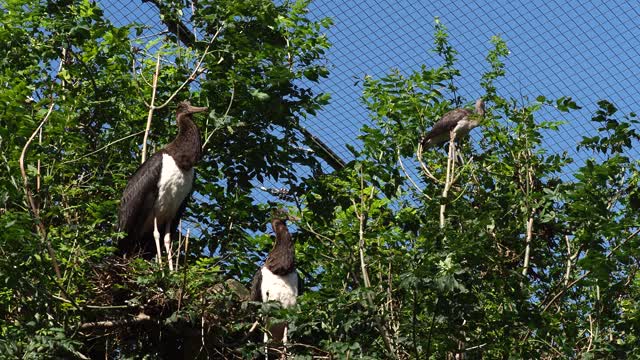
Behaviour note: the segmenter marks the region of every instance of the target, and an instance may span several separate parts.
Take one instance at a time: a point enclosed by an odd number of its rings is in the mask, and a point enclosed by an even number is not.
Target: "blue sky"
[[[506,62],[507,77],[498,84],[500,95],[507,97],[535,99],[539,94],[552,98],[572,96],[584,109],[568,115],[562,115],[554,111],[540,114],[547,119],[566,119],[569,123],[562,128],[562,132],[548,137],[545,144],[552,151],[567,151],[574,156],[576,140],[595,130],[589,120],[599,99],[609,99],[617,105],[622,114],[638,110],[639,84],[640,12],[638,3],[623,1],[589,2],[545,1],[378,1],[366,0],[357,2],[315,1],[310,8],[312,17],[332,16],[336,24],[327,33],[334,47],[327,53],[332,75],[318,86],[320,90],[332,93],[332,103],[314,119],[308,120],[308,126],[324,139],[341,138],[348,141],[358,135],[359,125],[368,121],[366,111],[359,100],[362,92],[361,86],[354,86],[355,78],[362,79],[365,74],[381,77],[395,67],[407,73],[423,64],[436,67],[442,61],[432,53],[434,17],[438,17],[449,30],[451,43],[458,52],[459,66],[463,74],[456,82],[463,97],[470,101],[482,95],[478,80],[488,66],[484,58],[491,46],[489,39],[497,34],[506,41],[511,53]],[[347,155],[346,151],[338,147],[338,152]],[[638,150],[630,156],[638,158]]]
[[[406,74],[425,64],[429,67],[437,67],[442,61],[432,52],[434,20],[436,16],[448,28],[451,44],[458,52],[458,67],[463,74],[455,81],[462,97],[469,102],[483,94],[480,85],[480,75],[489,68],[485,58],[490,47],[491,36],[498,35],[505,40],[511,52],[506,61],[507,76],[497,84],[502,97],[533,101],[539,94],[551,99],[570,95],[583,109],[566,115],[555,111],[541,111],[537,120],[564,120],[568,122],[558,133],[549,133],[542,144],[551,153],[566,151],[578,161],[565,169],[568,177],[590,154],[576,152],[576,142],[595,131],[595,127],[589,120],[599,99],[608,99],[618,107],[620,116],[633,111],[640,112],[638,101],[640,97],[640,4],[620,0],[580,2],[576,1],[457,1],[435,0],[428,1],[388,0],[331,1],[317,0],[311,3],[309,16],[313,19],[332,17],[335,25],[326,31],[332,46],[326,54],[331,76],[314,85],[314,92],[330,92],[333,101],[315,116],[304,120],[303,124],[346,160],[351,160],[345,144],[354,144],[362,126],[370,122],[367,112],[361,101],[363,76],[382,77],[396,67]],[[140,1],[98,0],[108,17],[116,26],[135,22],[152,26],[144,35],[154,34],[164,30],[154,6]],[[640,160],[639,146],[628,155]],[[277,199],[263,192],[264,201]],[[475,142],[481,134],[476,129],[472,134]],[[264,186],[277,188],[281,185],[268,183]]]
[[[620,115],[639,110],[638,99],[640,95],[640,53],[640,7],[634,2],[616,0],[612,1],[569,2],[565,1],[457,1],[435,0],[431,1],[385,0],[336,1],[318,0],[311,3],[309,16],[313,18],[332,17],[335,25],[326,31],[332,46],[326,55],[331,75],[314,86],[316,92],[329,92],[332,97],[332,102],[315,116],[302,123],[348,161],[350,156],[344,144],[354,142],[362,125],[370,121],[360,99],[362,92],[362,80],[365,75],[382,77],[395,67],[406,74],[424,64],[430,67],[438,66],[442,62],[432,51],[434,18],[438,17],[449,30],[451,44],[458,52],[458,66],[462,73],[456,82],[462,96],[469,102],[482,94],[479,82],[481,74],[488,69],[485,57],[491,47],[490,40],[493,35],[500,35],[506,42],[512,54],[506,59],[507,76],[497,84],[500,95],[524,101],[527,97],[530,101],[541,95],[551,98],[570,95],[583,109],[567,115],[552,111],[541,111],[537,120],[564,120],[568,122],[558,133],[549,133],[543,145],[551,152],[565,151],[579,160],[566,171],[573,171],[589,154],[577,154],[575,145],[580,138],[596,131],[590,120],[598,100],[609,99],[618,107]],[[101,0],[101,4],[109,18],[117,25],[137,22],[153,26],[149,34],[162,30],[155,8],[147,3],[116,0]],[[639,159],[639,150],[632,150],[631,157]],[[472,135],[477,138],[479,130]]]
[[[482,95],[478,79],[488,67],[484,58],[491,46],[489,40],[494,35],[499,35],[506,41],[511,53],[506,62],[507,77],[498,84],[501,96],[534,100],[539,94],[552,98],[572,96],[584,108],[567,116],[554,112],[540,113],[547,119],[564,119],[569,122],[561,133],[549,135],[545,144],[551,151],[564,150],[574,151],[576,142],[582,136],[595,130],[589,120],[599,99],[609,99],[617,105],[621,114],[639,110],[640,79],[640,4],[627,1],[503,1],[407,1],[378,0],[342,1],[315,0],[309,8],[311,18],[332,17],[335,25],[326,31],[333,47],[326,54],[331,76],[317,84],[315,91],[331,93],[333,102],[315,117],[305,120],[304,124],[345,158],[350,156],[344,145],[353,142],[363,124],[369,121],[361,100],[362,82],[355,83],[366,75],[381,77],[396,67],[406,74],[422,65],[437,66],[442,61],[432,53],[434,17],[438,16],[450,32],[450,42],[458,52],[459,66],[463,75],[456,81],[462,95],[468,102]],[[155,29],[161,29],[154,7],[148,3],[113,0],[101,0],[101,4],[109,18],[118,25],[134,22],[155,25]],[[637,149],[631,156],[639,158]]]

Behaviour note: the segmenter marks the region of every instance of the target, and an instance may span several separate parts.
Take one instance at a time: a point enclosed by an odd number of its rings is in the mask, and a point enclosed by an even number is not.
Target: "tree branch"
[[[398,148],[397,150],[398,162],[405,176],[410,182],[417,191],[419,193],[426,197],[429,201],[433,199],[423,192],[423,191],[412,178],[408,173],[403,163],[401,158],[400,149]]]
[[[424,174],[435,183],[441,183],[441,181],[439,180],[432,174],[424,163],[422,159],[423,150],[422,143],[420,142],[417,149],[416,154],[417,159],[422,169]]]
[[[60,164],[64,164],[76,162],[82,159],[95,154],[102,151],[111,146],[116,144],[117,143],[125,140],[129,138],[137,136],[146,131],[143,130],[126,136],[117,140],[113,141],[98,149],[94,151],[74,159],[65,161]]]
[[[449,145],[449,149],[445,182],[442,194],[442,200],[443,202],[440,206],[440,229],[444,228],[445,224],[445,218],[446,200],[448,196],[449,191],[453,183],[453,176],[455,161],[455,133],[451,132],[450,137]]]
[[[533,209],[527,222],[526,237],[526,241],[525,239],[526,244],[523,265],[522,275],[526,277],[528,270],[529,266],[530,254],[531,243],[533,234],[533,227],[534,215],[537,209]]]
[[[230,100],[226,110],[223,116],[223,119],[227,117],[232,105],[234,99],[235,93],[235,86],[232,90]],[[217,127],[216,126],[206,138],[205,141],[200,149],[204,150],[206,146],[215,132],[220,128]]]
[[[344,168],[346,164],[344,160],[332,150],[321,140],[315,136],[308,130],[301,125],[297,125],[296,128],[304,137],[311,149],[330,166],[335,170],[340,170]]]
[[[179,20],[176,20],[172,13],[170,15],[168,7],[164,6],[160,1],[156,0],[142,0],[142,2],[149,2],[156,6],[162,16],[160,17],[165,25],[166,25],[168,30],[176,36],[180,42],[187,46],[191,47],[195,47],[196,43],[196,37],[194,33],[190,31],[186,25]]]
[[[24,160],[29,147],[31,143],[40,131],[49,118],[53,110],[55,103],[51,97],[51,103],[45,116],[36,129],[32,134],[24,146],[19,159],[19,165],[23,182],[24,189],[28,204],[36,221],[36,225],[40,236],[46,247],[52,263],[56,276],[57,280],[61,280],[62,278],[60,269],[56,257],[56,253],[48,239],[45,225],[42,222],[39,215],[39,209],[34,199],[28,184],[28,179],[25,168]]]
[[[554,296],[544,307],[540,313],[543,313],[556,301],[562,296],[577,283],[587,277],[591,272],[591,270],[588,270],[582,275],[567,285]],[[618,249],[629,240],[640,232],[640,226],[632,233],[626,238],[622,241],[616,246],[607,254],[606,259],[609,259],[614,253]]]
[[[141,158],[141,163],[144,163],[146,159],[147,146],[147,142],[154,110],[155,110],[155,106],[154,106],[157,89],[157,83],[159,74],[160,60],[160,54],[158,51],[155,70],[152,81],[152,88],[151,101],[149,105],[149,109],[147,121],[146,126],[144,133],[142,153]]]
[[[79,325],[79,330],[104,329],[108,329],[118,327],[123,327],[127,326],[136,325],[153,322],[150,316],[143,313],[141,313],[132,319],[122,320],[111,320],[83,323]]]
[[[192,82],[203,72],[201,67],[205,57],[209,54],[210,46],[220,33],[224,26],[221,26],[217,31],[209,42],[198,62],[190,75],[169,97],[162,105],[155,106],[155,101],[157,89],[157,85],[160,69],[160,54],[158,51],[155,70],[152,82],[152,94],[151,101],[149,105],[149,109],[143,144],[141,163],[144,163],[146,159],[147,141],[153,115],[153,111],[166,107],[183,88],[188,84]]]

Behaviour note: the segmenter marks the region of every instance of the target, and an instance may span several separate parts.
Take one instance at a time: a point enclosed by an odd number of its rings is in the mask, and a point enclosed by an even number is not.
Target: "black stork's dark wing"
[[[251,288],[250,297],[250,301],[256,301],[261,302],[262,300],[261,288],[262,276],[262,268],[259,268],[257,272],[255,274],[252,281]]]
[[[422,139],[422,146],[425,147],[436,145],[445,142],[449,139],[450,133],[456,126],[460,120],[470,116],[472,112],[466,109],[455,109],[445,114],[441,119],[437,121],[427,135]]]
[[[127,184],[122,196],[118,216],[119,231],[127,233],[125,237],[119,241],[118,246],[121,255],[131,254],[137,250],[142,250],[149,244],[144,244],[145,238],[150,229],[144,229],[144,225],[148,216],[152,215],[154,204],[158,194],[158,188],[157,184],[161,173],[163,151],[159,151],[153,155],[138,168]]]

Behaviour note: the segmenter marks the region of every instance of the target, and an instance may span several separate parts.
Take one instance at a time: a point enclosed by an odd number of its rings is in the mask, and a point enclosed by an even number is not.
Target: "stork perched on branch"
[[[484,117],[485,113],[484,102],[480,97],[475,104],[475,113],[468,109],[456,109],[447,113],[439,120],[435,124],[428,134],[422,138],[421,142],[422,148],[427,148],[442,144],[449,140],[454,140],[456,137],[468,134],[470,130],[478,126]]]
[[[301,287],[301,283],[296,268],[294,243],[286,225],[285,221],[292,218],[283,209],[273,211],[271,223],[275,236],[275,243],[264,264],[255,274],[252,283],[250,300],[263,302],[274,301],[279,302],[283,308],[295,306]],[[269,333],[274,341],[286,344],[288,340],[288,329],[286,323],[269,325]],[[269,336],[265,332],[263,341],[267,344]]]
[[[127,233],[125,237],[118,242],[118,249],[122,256],[141,256],[148,259],[152,258],[154,253],[157,254],[157,259],[161,264],[160,238],[163,234],[170,270],[172,266],[171,233],[175,232],[191,191],[194,179],[194,166],[201,156],[201,142],[200,133],[192,118],[194,113],[206,111],[207,107],[194,107],[187,100],[178,104],[176,112],[176,120],[178,128],[178,135],[172,142],[152,156],[139,167],[129,181],[122,195],[119,212],[119,231]]]

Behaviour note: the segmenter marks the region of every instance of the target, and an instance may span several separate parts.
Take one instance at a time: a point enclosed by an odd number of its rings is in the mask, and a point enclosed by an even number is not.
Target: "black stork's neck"
[[[272,220],[272,226],[276,236],[276,242],[273,249],[268,256],[265,263],[265,267],[273,273],[277,275],[287,275],[295,270],[295,260],[294,245],[290,234],[284,221],[276,218]]]
[[[177,137],[169,144],[165,147],[165,151],[171,156],[172,156],[178,167],[184,170],[191,169],[200,158],[201,156],[201,142],[200,133],[192,118],[192,114],[188,113],[179,113],[177,116],[177,124],[179,129]]]

